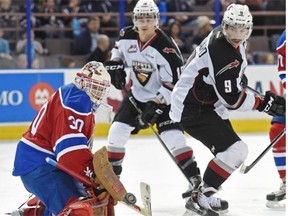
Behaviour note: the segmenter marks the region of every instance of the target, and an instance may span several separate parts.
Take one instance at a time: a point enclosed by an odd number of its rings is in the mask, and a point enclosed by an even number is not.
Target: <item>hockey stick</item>
[[[151,124],[148,124],[149,127],[159,141],[166,151],[171,158],[180,170],[187,180],[192,187],[193,185],[193,184],[190,179],[186,176],[181,166],[179,165],[170,151],[167,147],[162,139],[158,133],[153,127]],[[138,107],[137,103],[129,91],[123,86],[123,89],[126,94],[129,98],[129,100],[140,115],[142,115],[143,111]],[[191,195],[191,191],[190,193],[189,197]],[[183,198],[185,198],[184,196]]]
[[[247,85],[242,82],[240,84],[242,87],[247,89],[254,93],[256,95],[260,96],[262,100],[263,99],[264,99],[265,96],[261,93]]]
[[[17,208],[17,210],[21,210],[19,209],[24,206],[27,202],[28,204],[28,202],[33,195],[34,194],[30,193],[28,199]],[[12,215],[12,213],[3,213],[6,215]]]
[[[286,134],[286,129],[284,128],[272,141],[260,155],[249,165],[248,166],[243,163],[239,171],[241,172],[239,173],[245,174],[249,172],[259,161],[277,142]]]
[[[239,171],[241,172],[239,173],[245,174],[249,172],[258,162],[277,142],[286,134],[286,129],[284,128],[271,142],[257,158],[249,165],[248,166],[243,163]],[[261,97],[262,98],[264,98],[264,95],[256,90],[247,85],[242,82],[240,84],[242,87],[247,89],[257,95]]]
[[[262,98],[264,98],[264,95],[251,87],[246,84],[242,82],[240,84],[242,87],[247,89],[257,95],[261,97]]]
[[[46,161],[47,163],[63,171],[77,179],[82,182],[95,188],[99,186],[93,181],[92,180],[90,181],[84,177],[70,169],[69,169],[62,164],[61,164],[54,160],[48,157],[47,156]],[[124,204],[124,205],[145,216],[152,216],[151,207],[150,209],[144,208],[146,207],[141,207],[135,204],[124,201],[120,201],[120,203]],[[149,193],[149,201],[151,200],[150,197],[150,190]],[[129,197],[125,197],[127,201],[128,199],[129,201]],[[150,186],[149,185],[146,187],[150,189]],[[133,194],[127,193],[128,195],[128,196]],[[148,185],[146,183],[142,183],[140,184],[144,184]],[[141,188],[141,193],[142,191],[142,186]],[[135,201],[136,203],[136,200]],[[151,206],[151,203],[150,204]]]

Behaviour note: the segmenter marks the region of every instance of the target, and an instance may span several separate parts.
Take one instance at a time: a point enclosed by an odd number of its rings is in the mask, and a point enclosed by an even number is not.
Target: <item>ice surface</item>
[[[128,191],[134,193],[138,199],[137,204],[141,205],[140,190],[139,183],[142,181],[147,183],[151,186],[152,206],[153,216],[181,216],[185,211],[185,202],[180,195],[187,189],[188,185],[187,181],[158,140],[153,137],[131,137],[126,147],[126,155],[123,166],[123,172],[120,178]],[[265,205],[266,201],[266,194],[278,189],[281,184],[270,150],[257,165],[246,174],[240,174],[239,170],[235,171],[229,179],[222,185],[223,189],[217,195],[222,198],[228,200],[230,206],[228,216],[285,216],[285,210],[268,209]],[[5,212],[10,212],[18,207],[28,198],[29,194],[24,188],[19,178],[11,176],[15,149],[17,142],[0,142],[0,171],[1,175],[0,194],[1,203],[0,206],[0,215],[4,215]],[[249,155],[245,164],[248,165],[263,151],[270,142],[267,133],[259,134],[240,134],[240,137],[249,145]],[[192,146],[194,154],[202,172],[203,172],[212,155],[207,148],[197,141],[187,136],[188,144]],[[129,208],[119,203],[116,207],[116,216],[128,216],[139,215]],[[106,144],[106,140],[102,138],[96,138],[94,142],[94,150],[101,147]]]

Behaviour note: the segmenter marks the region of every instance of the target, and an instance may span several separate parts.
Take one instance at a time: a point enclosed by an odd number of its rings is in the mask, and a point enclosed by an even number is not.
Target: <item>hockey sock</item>
[[[286,141],[286,135],[285,135],[274,145],[272,150],[275,164],[280,177],[283,182],[286,182],[286,144],[285,139]],[[285,125],[280,123],[273,123],[271,126],[271,127],[269,132],[270,140],[273,140],[285,127]]]
[[[231,174],[231,173],[226,170],[225,168],[225,164],[218,159],[218,161],[216,157],[209,162],[209,163],[206,169],[203,177],[203,181],[210,186],[211,186],[217,189],[228,179]]]

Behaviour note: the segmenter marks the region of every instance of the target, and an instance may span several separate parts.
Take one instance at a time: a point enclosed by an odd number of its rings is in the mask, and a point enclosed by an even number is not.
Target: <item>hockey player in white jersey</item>
[[[118,89],[124,89],[126,75],[124,68],[130,71],[130,78],[132,82],[131,90],[123,101],[115,116],[108,135],[108,156],[114,168],[115,174],[120,175],[122,171],[122,164],[125,154],[125,146],[131,134],[137,134],[140,130],[148,127],[148,124],[156,124],[158,132],[161,138],[179,165],[186,176],[196,185],[200,185],[200,172],[194,159],[193,152],[191,148],[187,146],[185,137],[182,129],[179,124],[172,121],[169,116],[171,92],[178,78],[177,69],[184,64],[180,51],[174,41],[159,28],[159,11],[153,0],[139,0],[133,11],[133,20],[134,26],[127,27],[121,30],[119,39],[112,50],[111,60],[105,63],[106,69],[110,74],[112,83]],[[129,95],[133,97],[137,107],[141,109],[142,114],[141,116],[129,99]]]
[[[181,124],[183,128],[188,134],[202,142],[210,150],[214,157],[208,164],[203,176],[203,182],[198,189],[193,192],[191,197],[186,204],[186,208],[204,215],[219,215],[216,211],[228,208],[228,202],[219,198],[213,196],[234,171],[241,165],[247,156],[248,152],[247,146],[234,131],[228,117],[229,110],[236,110],[240,111],[257,110],[261,112],[265,112],[271,115],[285,115],[285,99],[267,91],[264,100],[241,87],[240,83],[247,81],[244,74],[247,63],[245,52],[246,41],[249,37],[252,31],[253,26],[251,13],[246,5],[230,4],[223,15],[222,25],[213,30],[194,51],[183,68],[182,73],[172,92],[170,116],[172,120]]]

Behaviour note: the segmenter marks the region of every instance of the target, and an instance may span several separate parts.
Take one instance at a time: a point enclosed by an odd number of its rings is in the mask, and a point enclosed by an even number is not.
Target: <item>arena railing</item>
[[[17,40],[21,37],[21,33],[26,29],[21,25],[21,20],[27,15],[24,13],[1,13],[0,18],[2,17],[14,15],[15,19],[15,26],[11,27],[1,27],[4,32],[14,32],[14,37],[7,39],[12,42]],[[38,13],[32,13],[32,16],[37,17],[47,17],[52,15],[58,17],[84,17],[97,16],[101,17],[107,15],[107,13],[80,13],[76,14],[52,13],[48,14]],[[191,17],[195,17],[205,15],[213,19],[215,13],[211,11],[206,12],[202,11],[200,12],[192,12],[186,13],[188,12],[161,13],[161,16],[173,17],[179,15],[186,15]],[[255,11],[251,12],[254,18],[259,17],[265,18],[270,17],[282,17],[285,21],[285,11]],[[267,36],[269,30],[283,30],[286,26],[281,24],[277,25],[267,25],[254,25],[253,30],[258,30],[263,31],[263,35]],[[115,32],[117,34],[120,28],[119,24],[120,14],[112,12],[108,14],[116,21],[117,27],[103,27],[102,30]],[[61,31],[73,31],[72,27],[67,27],[62,28],[53,28],[50,30]],[[37,31],[44,31],[47,30],[43,27],[35,27],[32,29],[36,32]],[[183,32],[193,31],[195,29],[192,27],[183,27]],[[125,17],[131,17],[133,13],[125,13]],[[165,26],[164,29],[168,29]]]

